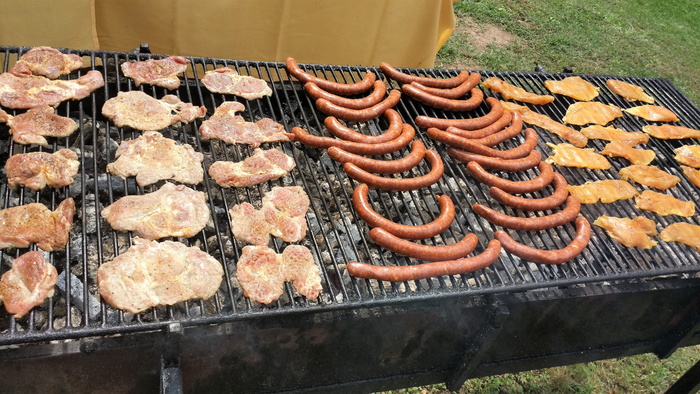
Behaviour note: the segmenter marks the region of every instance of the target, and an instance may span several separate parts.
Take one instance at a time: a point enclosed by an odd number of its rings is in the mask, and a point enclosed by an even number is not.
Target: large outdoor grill
[[[246,102],[243,117],[252,122],[266,116],[290,129],[298,125],[313,134],[324,135],[323,114],[316,109],[300,83],[288,75],[282,63],[194,58],[177,92],[147,85],[137,86],[119,70],[121,62],[163,57],[142,50],[129,53],[67,50],[83,57],[86,67],[68,77],[73,79],[92,69],[102,71],[106,84],[84,100],[63,102],[56,111],[79,122],[80,130],[70,137],[51,140],[48,149],[12,143],[7,127],[0,124],[0,164],[14,153],[69,148],[79,153],[80,169],[74,185],[56,190],[9,189],[4,171],[0,179],[0,207],[5,208],[39,201],[53,210],[64,198],[74,197],[77,209],[67,248],[48,254],[60,275],[56,294],[19,321],[3,311],[0,320],[0,381],[4,390],[139,391],[182,386],[199,391],[375,390],[446,381],[453,387],[472,377],[651,352],[665,358],[678,347],[699,343],[700,255],[694,249],[666,241],[649,250],[629,249],[611,240],[602,229],[594,227],[591,243],[577,259],[555,266],[526,263],[504,251],[496,264],[473,273],[397,283],[355,279],[344,268],[351,260],[381,265],[405,265],[421,263],[377,247],[367,235],[369,229],[354,211],[350,195],[357,184],[321,150],[294,143],[273,144],[295,158],[298,167],[286,177],[250,188],[223,189],[207,177],[196,189],[206,192],[213,220],[198,236],[180,241],[200,247],[223,264],[226,276],[216,296],[209,300],[185,302],[133,315],[99,301],[95,269],[130,247],[132,234],[115,231],[98,216],[101,210],[122,196],[151,192],[163,183],[140,189],[132,177],[125,181],[105,173],[119,142],[139,136],[140,132],[116,127],[100,114],[103,102],[123,91],[139,89],[157,98],[174,93],[183,101],[205,106],[210,116],[219,104],[234,98],[211,93],[199,82],[205,71],[224,66],[269,81],[273,96]],[[300,243],[310,248],[321,271],[323,291],[317,302],[309,302],[286,283],[284,296],[267,307],[246,299],[235,278],[235,266],[244,245],[232,237],[227,211],[234,205],[246,201],[258,206],[263,193],[276,185],[301,185],[310,197],[307,237]],[[457,217],[449,230],[427,244],[452,244],[471,231],[479,236],[478,254],[499,229],[474,214],[471,205],[480,202],[513,215],[524,215],[500,205],[489,197],[487,188],[470,177],[463,165],[445,154],[445,148],[416,127],[418,139],[442,154],[446,172],[436,185],[413,192],[369,192],[375,209],[391,219],[420,225],[437,217],[436,195],[448,194],[456,204]],[[240,160],[253,154],[251,147],[199,139],[199,121],[162,130],[165,136],[190,145],[205,155],[205,169],[216,160]],[[700,129],[700,110],[665,79],[615,77],[643,87],[659,104],[676,112],[686,127]],[[654,164],[683,179],[670,193],[680,199],[698,201],[698,189],[684,177],[673,157],[673,148],[690,142],[652,139],[647,146],[658,154]],[[697,215],[688,219],[641,213],[630,201],[582,206],[581,214],[591,221],[603,214],[621,217],[645,215],[662,227],[681,220],[700,225]],[[358,82],[369,69],[385,80],[389,88],[400,88],[377,68],[341,66],[302,65],[310,73],[339,82]],[[518,233],[520,242],[546,249],[561,248],[574,237],[574,224],[543,231]],[[563,74],[482,71],[482,77],[497,76],[536,93],[546,94],[542,81],[567,76]],[[604,172],[557,167],[571,185],[597,179],[620,179],[616,171],[627,165],[624,159],[612,158],[613,169]],[[412,125],[416,116],[456,117],[403,97],[395,109]],[[633,106],[605,89],[606,76],[583,76],[601,88],[599,100],[625,108]],[[553,104],[533,109],[560,121],[572,100],[559,95]],[[636,132],[647,123],[627,115],[614,121],[615,127]],[[4,47],[4,72],[29,48]],[[10,249],[0,252],[2,274],[24,250]],[[383,118],[355,126],[377,135],[388,126]],[[439,77],[455,77],[456,70],[403,70],[410,73]],[[547,143],[563,141],[541,129],[538,149],[547,157]],[[418,176],[430,170],[423,162],[404,177]],[[474,118],[487,113],[486,103],[466,115]],[[276,237],[271,245],[278,253],[286,246]],[[588,146],[601,150],[605,141],[591,140]],[[519,175],[524,180],[538,175],[532,170]]]

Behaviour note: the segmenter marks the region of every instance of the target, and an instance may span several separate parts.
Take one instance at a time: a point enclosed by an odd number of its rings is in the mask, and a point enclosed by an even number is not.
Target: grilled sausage
[[[527,218],[509,216],[499,212],[480,204],[474,204],[473,208],[476,213],[491,223],[499,226],[516,230],[525,230],[530,231],[547,229],[559,226],[570,222],[576,218],[580,211],[580,203],[577,198],[573,196],[569,196],[566,201],[567,205],[564,209],[551,215],[539,217]]]
[[[542,160],[541,153],[534,149],[529,155],[523,158],[515,159],[504,159],[481,155],[465,151],[450,146],[446,151],[449,155],[462,162],[467,163],[473,161],[479,163],[483,168],[509,172],[524,171],[538,165]]]
[[[450,78],[440,79],[442,78],[421,77],[404,73],[391,66],[389,63],[383,62],[379,65],[385,75],[394,80],[404,84],[408,84],[412,82],[417,82],[429,87],[440,88],[453,88],[461,84],[469,78],[469,71],[462,71],[458,76]]]
[[[426,150],[424,144],[418,140],[414,140],[412,144],[412,149],[409,154],[400,159],[394,160],[381,160],[373,159],[347,152],[338,147],[330,147],[327,152],[329,157],[338,162],[343,163],[352,163],[356,166],[370,173],[387,174],[391,174],[400,173],[411,169],[418,165],[425,155]]]
[[[462,112],[469,111],[477,107],[483,102],[484,94],[480,89],[476,88],[472,89],[470,98],[466,99],[451,99],[437,96],[427,92],[411,84],[404,84],[401,88],[402,92],[419,102],[434,108],[457,112]]]
[[[311,135],[300,127],[295,127],[291,130],[295,139],[308,146],[326,149],[330,147],[335,146],[352,153],[363,155],[381,155],[394,152],[407,146],[415,137],[415,129],[408,124],[403,124],[401,136],[393,140],[381,143],[362,143],[344,140],[328,137]]]
[[[501,242],[504,249],[524,260],[544,264],[560,264],[570,260],[578,256],[589,243],[591,236],[591,227],[589,222],[584,216],[578,216],[575,221],[576,227],[576,234],[574,238],[566,247],[556,250],[542,250],[521,244],[512,239],[506,231],[500,230],[495,232],[494,237]]]
[[[393,108],[399,101],[402,93],[398,90],[391,90],[388,96],[382,101],[368,108],[358,110],[356,109],[351,109],[339,106],[323,98],[316,100],[316,107],[324,113],[347,121],[362,122],[370,120],[382,115],[389,109]]]
[[[348,84],[344,83],[334,82],[314,76],[302,70],[298,65],[296,61],[293,57],[288,57],[285,63],[287,71],[298,80],[304,83],[313,82],[319,87],[329,92],[342,95],[350,95],[362,93],[368,91],[372,86],[376,80],[376,75],[371,72],[367,72],[365,76],[362,80],[355,83]]]
[[[418,82],[411,82],[410,84],[433,95],[450,99],[456,99],[464,96],[474,88],[481,82],[481,75],[477,73],[470,73],[467,79],[455,88],[447,89],[429,87]]]
[[[369,143],[380,143],[395,139],[399,136],[402,130],[403,122],[399,113],[392,109],[388,109],[384,114],[389,123],[387,130],[383,133],[377,136],[367,135],[358,132],[341,124],[337,118],[330,116],[325,118],[324,123],[329,132],[339,138],[350,141]]]
[[[510,193],[514,193],[519,194],[542,190],[545,187],[551,183],[554,177],[554,171],[551,165],[543,161],[538,164],[538,168],[541,173],[535,178],[523,181],[513,181],[502,178],[488,172],[477,162],[469,162],[466,167],[471,175],[480,182],[492,187],[494,186]]]
[[[444,170],[444,165],[438,153],[433,150],[426,150],[425,155],[431,167],[431,171],[424,175],[412,178],[391,178],[374,175],[362,169],[353,163],[349,162],[345,163],[343,167],[348,176],[361,183],[365,183],[374,188],[385,190],[400,191],[406,191],[415,190],[432,185],[438,181],[443,174]]]
[[[504,109],[498,100],[492,97],[490,97],[485,100],[491,109],[487,114],[481,117],[468,119],[453,119],[435,118],[421,115],[415,118],[416,125],[423,128],[433,127],[444,130],[451,126],[467,130],[472,130],[484,128],[496,122],[503,114]]]
[[[501,246],[499,240],[491,240],[485,250],[480,255],[453,260],[443,261],[407,266],[376,266],[369,264],[356,262],[352,262],[347,265],[348,273],[353,276],[365,279],[374,279],[386,281],[397,282],[412,280],[417,280],[444,275],[457,275],[476,271],[489,266],[497,260],[500,254]]]
[[[445,231],[449,228],[455,217],[455,207],[449,196],[443,195],[437,196],[440,213],[432,222],[421,225],[406,225],[393,222],[380,215],[373,210],[368,198],[369,188],[366,184],[360,184],[355,189],[352,196],[353,201],[353,205],[360,218],[364,221],[371,227],[380,227],[400,238],[408,240],[419,240],[433,237]]]
[[[500,203],[516,209],[532,211],[540,211],[549,210],[557,207],[564,203],[569,194],[567,188],[568,184],[565,178],[560,173],[554,173],[554,177],[552,183],[555,189],[553,193],[549,196],[544,198],[534,199],[515,196],[497,187],[490,187],[489,192],[492,197]]]
[[[504,159],[515,159],[524,157],[530,154],[538,143],[538,136],[535,130],[531,128],[527,128],[524,133],[525,137],[525,141],[517,147],[506,150],[500,150],[489,147],[469,139],[463,138],[439,129],[433,128],[429,128],[426,133],[433,139],[451,146],[474,153],[480,154],[486,156],[496,157]]]
[[[313,82],[308,82],[303,85],[308,95],[317,100],[321,98],[328,100],[330,102],[342,107],[353,109],[364,109],[372,106],[380,102],[386,96],[386,86],[384,82],[380,80],[374,82],[374,89],[371,94],[361,98],[353,99],[339,96],[322,89],[316,84]]]
[[[458,135],[462,137],[471,139],[482,138],[490,135],[502,130],[510,124],[511,124],[515,112],[507,110],[504,110],[502,116],[492,124],[480,129],[472,130],[464,130],[453,126],[447,127],[446,131]]]
[[[467,255],[474,250],[478,242],[478,237],[473,233],[469,233],[458,242],[450,245],[436,246],[423,245],[397,237],[381,227],[374,227],[369,234],[371,239],[380,246],[391,251],[405,256],[427,261],[434,261],[458,259]]]
[[[523,124],[522,119],[519,113],[514,113],[511,125],[507,127],[502,130],[487,136],[480,138],[472,139],[473,142],[479,143],[486,146],[492,147],[500,143],[515,137],[522,131]],[[448,128],[448,131],[455,128]]]

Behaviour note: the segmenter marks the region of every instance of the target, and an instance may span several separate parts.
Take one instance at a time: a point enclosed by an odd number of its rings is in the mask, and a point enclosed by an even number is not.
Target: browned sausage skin
[[[389,124],[387,130],[382,134],[375,136],[363,134],[341,124],[339,120],[332,116],[325,117],[324,124],[329,132],[339,138],[350,141],[368,143],[380,143],[395,139],[399,136],[402,130],[403,121],[399,113],[392,109],[388,109],[384,114]]]
[[[316,100],[316,107],[327,115],[333,116],[347,121],[358,122],[362,122],[377,118],[396,105],[399,101],[402,93],[398,90],[391,90],[388,96],[382,101],[368,108],[357,110],[338,106],[323,98]]]
[[[542,190],[545,187],[551,183],[554,178],[554,171],[551,165],[543,161],[538,164],[538,168],[541,173],[535,178],[523,181],[513,181],[502,178],[488,172],[477,162],[469,162],[466,167],[471,175],[480,182],[492,187],[494,186],[511,193],[515,193],[519,194]]]
[[[525,141],[520,145],[514,148],[506,150],[500,150],[489,147],[469,139],[463,138],[439,129],[433,128],[429,128],[426,133],[433,139],[451,146],[474,153],[480,154],[486,156],[496,157],[504,159],[515,159],[527,156],[534,149],[538,142],[538,136],[535,130],[531,128],[527,128],[524,133]]]
[[[420,140],[415,140],[412,144],[410,153],[402,158],[395,160],[384,160],[372,159],[345,151],[338,147],[330,147],[327,152],[329,157],[338,162],[343,163],[352,163],[358,167],[370,173],[387,174],[391,174],[400,173],[409,170],[419,164],[425,155],[426,150],[424,145]]]
[[[492,97],[490,97],[485,100],[491,109],[487,114],[481,117],[468,119],[452,119],[436,118],[425,116],[418,116],[415,120],[417,126],[424,128],[433,127],[444,130],[451,126],[467,130],[472,130],[484,128],[494,123],[503,115],[504,109],[498,100]]]
[[[446,131],[464,138],[474,139],[483,138],[498,132],[502,130],[512,123],[514,111],[504,110],[502,116],[492,124],[484,128],[473,130],[465,130],[451,126],[446,129]]]
[[[523,230],[530,231],[547,229],[563,225],[574,220],[580,211],[580,203],[577,198],[573,196],[569,196],[566,201],[567,205],[564,209],[551,215],[539,217],[526,218],[509,216],[499,212],[480,204],[474,204],[473,208],[476,213],[491,223],[499,226],[516,230]]]
[[[448,196],[444,195],[437,196],[440,212],[436,219],[426,224],[413,226],[396,223],[385,218],[373,210],[368,198],[369,188],[366,184],[360,184],[355,189],[352,196],[353,200],[353,205],[359,217],[371,227],[380,227],[400,238],[408,240],[419,240],[433,237],[447,230],[453,221],[456,213],[454,204]]]
[[[433,150],[427,150],[424,155],[431,167],[431,171],[424,175],[412,178],[391,178],[374,175],[362,169],[356,165],[350,162],[345,163],[343,167],[347,175],[359,182],[365,183],[374,188],[385,190],[398,191],[406,191],[415,190],[432,185],[438,181],[443,174],[444,170],[444,164],[441,158],[437,152]]]
[[[353,276],[366,279],[374,279],[395,282],[399,282],[411,280],[415,280],[444,275],[457,275],[472,272],[489,266],[497,260],[500,254],[501,246],[499,240],[491,240],[485,250],[479,255],[454,260],[434,262],[408,266],[376,266],[368,264],[356,262],[352,262],[347,265],[348,273]]]
[[[400,136],[393,140],[381,143],[362,143],[321,136],[317,136],[310,134],[298,126],[291,129],[294,139],[308,146],[326,149],[330,147],[335,146],[349,152],[361,155],[367,155],[376,156],[394,152],[407,146],[415,138],[415,129],[408,124],[403,124],[402,132]]]
[[[580,254],[590,241],[592,230],[589,222],[584,216],[578,216],[575,221],[576,227],[576,234],[574,238],[566,247],[556,250],[542,250],[521,244],[512,239],[509,234],[502,230],[496,231],[493,236],[501,242],[504,249],[524,260],[542,264],[560,264],[573,259]]]
[[[487,136],[480,138],[471,139],[475,142],[490,147],[492,147],[500,143],[513,138],[519,134],[522,130],[523,124],[522,119],[519,113],[514,113],[513,116],[511,125],[507,127],[502,130]],[[448,128],[448,133],[450,130],[454,128]]]
[[[462,71],[458,76],[450,78],[443,78],[421,77],[404,73],[398,70],[386,62],[381,62],[380,67],[384,74],[390,78],[404,84],[408,84],[412,82],[417,82],[429,87],[442,88],[453,88],[461,84],[469,78],[469,71]]]
[[[369,234],[371,239],[380,246],[391,251],[405,256],[427,261],[434,261],[458,259],[464,257],[473,251],[478,243],[478,238],[474,233],[470,233],[464,236],[462,240],[451,245],[437,246],[424,245],[399,238],[384,229],[380,227],[374,227]]]
[[[368,91],[373,85],[376,80],[376,75],[371,72],[367,72],[364,78],[360,81],[350,84],[334,82],[314,76],[302,70],[298,65],[296,61],[293,57],[288,57],[285,62],[286,68],[289,73],[300,81],[305,83],[309,82],[313,82],[319,87],[329,92],[342,95],[348,95],[359,94]]]
[[[466,99],[450,99],[433,95],[421,89],[410,84],[404,84],[401,88],[402,92],[419,102],[434,108],[457,112],[462,112],[469,111],[479,106],[483,101],[484,94],[480,89],[476,88],[472,89],[470,98]]]
[[[553,209],[564,203],[569,194],[567,189],[568,183],[564,177],[558,173],[554,173],[552,184],[555,190],[550,196],[544,198],[534,199],[515,196],[497,187],[491,187],[489,190],[491,196],[500,203],[516,209],[532,211],[541,211]]]
[[[322,89],[318,85],[313,82],[308,82],[303,85],[308,95],[317,100],[321,98],[325,99],[339,106],[351,109],[364,109],[372,106],[380,102],[386,96],[386,86],[384,82],[380,80],[374,82],[374,90],[367,96],[360,98],[353,99],[339,96]]]
[[[474,88],[481,82],[481,75],[477,73],[470,73],[468,78],[462,83],[455,88],[447,89],[429,87],[418,82],[413,82],[409,84],[433,95],[450,99],[456,99],[464,96]]]
[[[473,161],[479,163],[483,168],[496,170],[513,172],[518,171],[524,171],[538,165],[542,160],[541,153],[534,149],[529,155],[523,158],[515,159],[504,159],[472,153],[451,147],[446,150],[449,155],[462,162],[467,163]]]

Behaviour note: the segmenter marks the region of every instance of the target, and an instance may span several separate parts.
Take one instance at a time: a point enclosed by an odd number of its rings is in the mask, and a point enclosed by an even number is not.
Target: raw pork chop
[[[225,188],[232,187],[243,187],[255,185],[270,180],[279,178],[289,173],[296,166],[293,158],[287,155],[278,149],[263,150],[255,148],[253,156],[247,158],[240,162],[218,161],[214,162],[209,168],[209,175],[213,178],[216,183]]]
[[[55,79],[62,75],[70,74],[73,71],[82,67],[83,63],[80,57],[75,54],[63,54],[55,48],[45,47],[36,47],[23,54],[10,71],[12,73],[19,76],[25,76],[34,74],[45,76],[51,79]]]
[[[245,106],[238,102],[224,102],[216,109],[214,114],[207,120],[203,122],[199,129],[203,140],[207,140],[215,138],[231,144],[241,143],[257,147],[262,143],[266,142],[289,141],[293,138],[293,134],[285,132],[284,126],[268,118],[264,118],[254,123],[245,121],[243,117],[236,115],[236,113],[245,110]]]
[[[115,152],[116,161],[107,165],[107,171],[124,179],[135,174],[137,183],[143,187],[157,182],[161,180],[172,180],[183,183],[192,184],[202,183],[203,173],[202,162],[204,157],[201,153],[197,152],[188,144],[178,145],[174,140],[164,137],[160,132],[150,131],[135,139],[123,141]]]
[[[153,85],[164,87],[171,90],[176,89],[180,86],[180,80],[177,75],[185,71],[190,61],[182,56],[171,56],[158,60],[149,59],[151,60],[132,62],[126,62],[121,65],[121,69],[125,76],[132,78],[137,86],[143,83]]]
[[[60,203],[55,211],[51,212],[44,204],[34,203],[0,210],[0,222],[3,226],[0,232],[0,249],[12,247],[25,248],[35,242],[39,248],[45,251],[51,251],[63,248],[67,242],[75,211],[75,204],[73,198],[68,198]]]
[[[10,108],[21,109],[31,108],[43,105],[55,106],[68,99],[77,100],[83,99],[100,87],[104,86],[104,80],[100,71],[92,70],[79,78],[70,80],[51,80],[41,76],[17,76],[11,73],[0,73],[0,105]]]
[[[133,239],[133,245],[124,253],[99,267],[97,274],[98,289],[101,297],[114,307],[136,313],[158,305],[172,305],[178,302],[194,299],[207,299],[213,296],[220,286],[224,272],[220,263],[214,258],[196,247],[189,247],[179,242],[168,241],[160,242],[144,240],[137,237]]]
[[[8,184],[11,189],[15,189],[18,186],[23,186],[35,190],[40,190],[47,186],[58,188],[72,184],[80,166],[76,153],[68,149],[62,149],[52,154],[45,152],[34,152],[23,154],[17,154],[10,157],[6,162],[5,167],[7,175]]]
[[[272,95],[272,90],[264,80],[248,76],[243,76],[231,68],[226,67],[222,67],[215,70],[207,71],[202,79],[202,82],[208,90],[214,93],[232,94],[250,100]]]
[[[6,122],[10,128],[9,132],[16,143],[23,144],[35,144],[48,147],[48,141],[44,138],[45,136],[58,137],[65,137],[71,135],[78,127],[77,123],[69,118],[57,115],[52,107],[45,105],[30,109],[24,113],[13,117],[0,109],[0,122]]]
[[[158,191],[142,195],[126,196],[121,198],[101,211],[101,215],[115,230],[126,231],[137,231],[141,237],[152,240],[167,237],[192,237],[204,228],[209,219],[210,215],[205,193],[193,190],[183,185],[177,185],[166,182]]]
[[[46,298],[53,296],[54,292],[54,287],[58,279],[57,271],[53,265],[46,261],[42,253],[37,251],[31,251],[22,255],[13,261],[12,268],[0,277],[0,301],[4,302],[6,310],[17,318],[21,318],[34,307],[43,303]]]
[[[236,268],[236,275],[246,297],[263,304],[268,304],[279,299],[284,290],[284,282],[291,281],[295,289],[310,300],[316,300],[322,289],[319,270],[315,263],[312,255],[308,248],[300,245],[288,245],[281,254],[277,254],[267,246],[248,246],[244,247]]]
[[[203,118],[206,114],[206,107],[199,107],[180,101],[176,95],[167,95],[158,100],[140,91],[118,92],[117,97],[108,100],[103,104],[102,114],[113,121],[117,127],[126,126],[145,131],[156,131],[161,130],[177,122],[188,123],[197,118]]]

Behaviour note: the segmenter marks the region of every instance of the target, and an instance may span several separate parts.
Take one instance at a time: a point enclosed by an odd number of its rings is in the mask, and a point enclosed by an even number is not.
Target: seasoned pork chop
[[[0,105],[10,108],[19,109],[32,108],[44,105],[55,106],[68,99],[77,100],[83,99],[100,87],[104,86],[104,80],[102,74],[96,70],[91,70],[79,78],[70,80],[51,80],[41,76],[17,76],[11,73],[0,73]]]
[[[69,118],[57,115],[52,107],[46,105],[34,108],[14,117],[5,113],[1,109],[0,120],[8,124],[13,141],[20,144],[35,144],[48,147],[48,141],[44,137],[48,136],[53,137],[65,137],[69,136],[78,129],[77,123]]]
[[[0,222],[2,226],[0,233],[0,249],[12,247],[26,248],[32,243],[36,243],[39,248],[45,251],[51,251],[63,248],[67,243],[70,229],[72,225],[75,212],[75,203],[71,197],[61,202],[53,213],[44,204],[34,203],[0,210]]]
[[[657,242],[652,240],[649,235],[657,235],[656,225],[653,221],[647,218],[640,216],[633,219],[625,218],[611,217],[604,215],[594,221],[593,224],[606,230],[607,234],[616,241],[627,247],[638,247],[642,249],[649,249],[657,245]]]
[[[216,161],[209,168],[208,173],[216,183],[225,188],[232,187],[245,187],[255,185],[270,180],[279,178],[289,173],[295,166],[294,159],[278,149],[264,150],[257,148],[252,156],[247,158],[240,162]]]
[[[54,290],[58,277],[55,267],[46,260],[41,252],[31,251],[22,255],[13,261],[12,268],[0,277],[0,301],[4,302],[6,310],[16,318],[20,318],[30,311],[34,307],[42,304],[46,298],[53,296]]]
[[[11,189],[15,189],[18,186],[23,186],[35,190],[40,190],[47,186],[58,188],[72,184],[77,173],[80,165],[77,154],[69,149],[62,149],[52,154],[45,152],[34,152],[23,154],[17,154],[10,157],[6,162],[5,167],[7,175],[8,184]]]
[[[203,106],[199,107],[181,101],[174,95],[167,95],[158,100],[140,91],[129,91],[127,92],[119,92],[117,96],[106,101],[102,108],[102,114],[113,121],[117,127],[126,126],[145,131],[156,131],[161,130],[177,122],[188,123],[195,119],[204,117],[207,109]]]
[[[264,80],[249,76],[243,76],[231,68],[226,67],[222,67],[215,70],[207,71],[201,81],[207,89],[214,93],[232,94],[250,100],[272,95],[272,90]]]
[[[44,46],[33,48],[20,57],[20,58],[9,72],[18,76],[41,75],[53,79],[57,78],[61,75],[66,75],[82,67],[83,63],[80,57],[75,54],[64,54],[54,48]]]
[[[246,144],[256,147],[263,143],[268,142],[289,141],[293,138],[293,134],[286,133],[283,125],[279,124],[268,118],[264,118],[254,123],[245,121],[243,117],[236,115],[236,113],[245,110],[243,103],[235,102],[224,102],[216,109],[214,114],[207,120],[202,123],[199,130],[203,140],[218,139],[230,144]]]
[[[171,90],[176,89],[180,86],[180,80],[177,75],[186,70],[190,62],[187,58],[180,56],[171,56],[158,60],[149,59],[144,61],[128,62],[122,63],[121,69],[125,76],[132,78],[136,86],[143,84],[147,84],[164,87]]]

